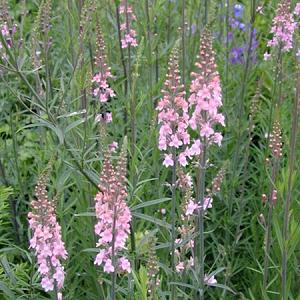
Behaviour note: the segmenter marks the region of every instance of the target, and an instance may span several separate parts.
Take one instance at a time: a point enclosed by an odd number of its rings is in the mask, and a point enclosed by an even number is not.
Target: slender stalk
[[[283,240],[282,263],[282,299],[285,300],[288,298],[286,286],[287,276],[287,262],[288,250],[289,226],[289,212],[291,200],[292,186],[292,182],[293,172],[295,168],[296,152],[297,139],[298,129],[298,119],[300,108],[300,75],[299,62],[297,62],[297,75],[296,92],[292,116],[292,128],[290,142],[290,155],[288,171],[288,182],[286,199],[285,203],[284,218],[283,230],[282,234]]]
[[[124,83],[124,92],[125,96],[127,95],[128,91],[127,74],[125,59],[124,53],[123,51],[122,44],[121,40],[122,40],[121,34],[121,30],[120,28],[121,24],[120,19],[120,14],[119,7],[116,3],[116,19],[117,23],[118,35],[119,44],[121,61],[123,67],[123,71],[125,80]],[[125,111],[125,122],[127,118]]]
[[[112,283],[111,294],[111,300],[115,300],[116,298],[116,266],[115,247],[116,229],[116,222],[117,206],[115,202],[114,209],[113,223],[112,232],[112,264],[114,268],[114,271],[112,272],[111,279]]]
[[[273,201],[272,196],[274,189],[274,185],[277,175],[278,172],[279,160],[275,158],[274,157],[273,162],[272,173],[270,187],[270,191],[268,199],[268,209],[267,226],[265,242],[265,251],[264,262],[263,283],[263,288],[266,289],[268,283],[269,269],[269,264],[270,250],[272,242],[272,225],[273,209],[274,205]]]
[[[185,38],[185,0],[182,0],[182,73],[182,80],[183,86],[185,83],[185,59],[186,55]]]
[[[151,108],[154,107],[152,100],[153,95],[152,94],[152,80],[153,82],[152,75],[152,45],[151,32],[150,20],[149,5],[149,0],[145,0],[146,19],[147,21],[147,37],[148,51],[149,69],[150,69],[148,73],[149,75],[149,85],[151,105],[150,106]]]
[[[205,0],[204,5],[204,27],[208,22],[208,7],[209,9],[208,4],[209,0]]]
[[[171,215],[172,221],[171,234],[172,238],[171,247],[171,256],[172,276],[172,280],[174,283],[175,279],[176,270],[175,259],[175,250],[176,244],[175,246],[176,234],[176,229],[175,224],[176,226],[176,204],[177,206],[176,199],[176,170],[177,160],[176,151],[177,150],[173,149],[173,160],[174,164],[172,170],[172,202]],[[176,287],[173,283],[171,286],[171,298],[172,300],[176,300]]]
[[[170,43],[171,29],[171,0],[168,0],[168,18],[167,33],[167,41],[168,45]]]
[[[256,0],[252,0],[252,6],[251,23],[250,21],[251,26],[251,30],[249,43],[247,51],[247,55],[245,68],[242,82],[241,87],[241,93],[240,95],[236,113],[237,113],[238,128],[237,139],[235,146],[233,157],[233,167],[232,165],[233,174],[236,175],[235,173],[237,168],[238,163],[238,159],[242,142],[242,138],[243,138],[241,122],[242,122],[244,113],[244,104],[245,96],[248,84],[247,84],[250,67],[251,58],[253,41],[254,37],[254,25],[256,13]],[[229,216],[232,213],[233,195],[234,186],[232,184],[229,206]],[[235,183],[234,179],[232,182]]]
[[[206,156],[207,148],[205,140],[203,149],[200,158],[197,174],[197,201],[200,205],[200,208],[198,212],[196,228],[196,232],[199,232],[199,244],[196,249],[195,254],[197,257],[197,262],[199,270],[196,274],[198,274],[199,284],[199,288],[200,292],[199,297],[200,300],[204,300],[204,258],[205,254],[204,241],[204,211],[203,206],[204,208],[205,187],[206,165]]]
[[[230,6],[229,8],[230,2],[229,0],[226,0],[226,18],[225,22],[226,28],[226,50],[225,69],[225,95],[224,104],[226,107],[228,96],[228,91],[229,73],[229,36],[228,38],[229,30],[229,14]]]

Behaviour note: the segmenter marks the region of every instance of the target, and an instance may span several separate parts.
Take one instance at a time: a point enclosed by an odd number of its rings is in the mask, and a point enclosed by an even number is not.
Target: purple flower
[[[233,64],[243,64],[244,62],[244,48],[242,47],[233,47],[230,54],[230,63]]]
[[[242,18],[243,16],[244,10],[244,6],[241,4],[235,4],[234,7],[234,16],[237,18]]]

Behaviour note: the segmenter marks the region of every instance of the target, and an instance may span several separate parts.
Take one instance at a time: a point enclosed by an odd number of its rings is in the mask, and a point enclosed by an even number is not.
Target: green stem
[[[282,299],[285,300],[288,298],[286,287],[287,275],[287,263],[288,249],[289,227],[289,212],[291,200],[292,186],[292,182],[293,172],[295,167],[296,153],[297,138],[298,130],[298,119],[300,107],[300,80],[299,78],[300,74],[299,65],[298,61],[297,72],[297,77],[296,92],[293,110],[292,117],[292,129],[290,141],[290,155],[288,171],[288,183],[286,199],[285,203],[284,218],[283,230],[282,234],[283,240],[282,263]]]
[[[268,201],[268,210],[267,225],[267,229],[265,239],[266,244],[265,247],[264,265],[263,280],[263,288],[266,289],[268,283],[269,269],[269,262],[270,252],[272,241],[272,225],[273,209],[274,205],[272,197],[275,186],[274,186],[276,179],[278,171],[279,161],[277,158],[274,158],[273,161],[272,173]]]
[[[174,148],[172,158],[173,158],[172,177],[172,188],[171,186],[172,192],[172,202],[171,215],[172,221],[171,226],[171,240],[172,238],[171,247],[171,256],[172,276],[172,281],[175,282],[176,267],[175,256],[175,252],[176,244],[175,246],[176,234],[176,204],[177,206],[176,199],[176,170],[177,160],[176,151]],[[176,300],[176,287],[173,283],[171,286],[171,298],[172,300]]]

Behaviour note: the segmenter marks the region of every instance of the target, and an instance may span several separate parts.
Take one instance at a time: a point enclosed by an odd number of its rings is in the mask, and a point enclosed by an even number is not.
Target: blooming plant
[[[67,257],[67,253],[61,235],[61,228],[57,221],[55,210],[55,205],[53,201],[48,199],[46,188],[45,177],[41,176],[38,181],[35,191],[36,200],[31,201],[31,206],[32,210],[28,215],[30,228],[33,233],[33,235],[30,241],[30,246],[35,252],[39,266],[38,270],[42,277],[41,284],[43,288],[46,292],[54,290],[58,299],[62,299],[61,289],[63,288],[65,275],[64,268],[61,263],[61,260],[65,260]]]

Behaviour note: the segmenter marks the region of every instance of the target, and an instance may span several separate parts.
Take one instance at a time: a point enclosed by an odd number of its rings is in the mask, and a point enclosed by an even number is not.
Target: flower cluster
[[[280,123],[277,121],[275,121],[273,125],[272,131],[270,135],[269,147],[272,153],[273,158],[275,158],[279,159],[282,155],[282,143],[281,132]]]
[[[232,31],[228,32],[228,40],[234,43],[234,33],[237,32],[237,34],[243,36],[247,35],[247,40],[252,39],[250,53],[250,58],[252,62],[256,62],[256,50],[258,46],[257,35],[256,29],[249,24],[243,23],[241,19],[243,18],[244,12],[244,6],[241,4],[234,4],[233,16],[229,20],[229,24],[232,30]],[[241,46],[234,45],[231,49],[229,59],[231,64],[244,64],[249,50],[250,45],[247,43]]]
[[[279,46],[283,52],[288,52],[292,47],[293,35],[296,28],[297,24],[294,20],[293,15],[290,11],[290,0],[282,0],[278,5],[278,7],[276,11],[276,15],[273,20],[271,31],[273,38],[268,43],[268,47],[272,47]]]
[[[178,57],[175,49],[171,55],[168,66],[168,71],[167,78],[164,85],[164,89],[162,90],[163,98],[160,100],[156,109],[159,111],[158,116],[158,123],[160,124],[159,139],[159,149],[167,152],[163,163],[166,167],[174,165],[174,160],[178,158],[179,165],[186,166],[187,164],[187,158],[188,154],[185,147],[190,143],[190,136],[188,132],[189,122],[188,107],[188,103],[185,99],[185,94],[184,87],[181,83],[181,79],[178,66]]]
[[[300,16],[300,2],[298,3],[297,3],[295,7],[294,12],[297,16]]]
[[[108,101],[109,97],[114,97],[115,95],[114,91],[110,87],[108,83],[108,79],[112,77],[111,71],[106,62],[107,59],[105,51],[105,45],[100,27],[98,24],[97,29],[97,37],[96,44],[97,48],[96,49],[95,64],[99,72],[94,75],[92,82],[97,85],[93,90],[93,94],[102,104]]]
[[[12,47],[13,41],[13,36],[16,32],[17,30],[17,26],[16,24],[10,25],[11,24],[11,20],[9,16],[7,2],[5,1],[0,1],[0,33],[5,41],[6,44],[9,49]],[[4,46],[0,41],[0,55],[3,60],[7,57],[4,50]]]
[[[123,147],[118,165],[114,168],[110,160],[109,152],[105,152],[104,159],[103,168],[100,179],[99,190],[95,198],[95,207],[97,222],[95,226],[95,233],[99,238],[96,246],[100,247],[100,251],[97,255],[94,263],[97,265],[103,265],[104,272],[111,273],[116,271],[121,272],[131,272],[131,266],[129,261],[126,257],[118,255],[121,250],[125,249],[125,245],[130,229],[131,213],[125,201],[127,196],[125,184],[126,168],[126,151],[124,145]]]
[[[192,113],[191,117],[189,121],[190,127],[198,132],[199,138],[195,139],[188,151],[189,155],[199,155],[202,149],[203,145],[216,144],[220,146],[222,139],[221,133],[215,131],[213,127],[217,124],[225,125],[225,120],[224,115],[218,112],[218,109],[222,106],[222,101],[220,79],[215,63],[214,52],[212,48],[212,42],[211,35],[206,28],[201,38],[200,51],[198,58],[200,60],[196,63],[197,71],[192,73],[191,75],[193,79],[190,88],[190,95],[188,100],[190,109]]]
[[[130,25],[134,21],[136,21],[136,17],[133,12],[132,6],[128,5],[128,4],[127,0],[123,0],[119,8],[120,14],[122,15],[123,13],[125,21],[120,25],[120,29],[123,33],[123,37],[121,40],[122,48],[128,48],[129,46],[136,47],[137,47],[136,31],[132,29]]]
[[[67,259],[67,253],[61,237],[61,228],[57,221],[54,202],[48,199],[45,181],[45,179],[42,175],[36,186],[35,191],[36,200],[32,201],[31,204],[32,211],[28,215],[30,229],[33,231],[33,235],[30,241],[30,248],[34,249],[37,257],[37,261],[39,266],[38,270],[42,277],[41,285],[46,292],[54,290],[54,289],[58,291],[58,299],[62,299],[62,295],[60,291],[63,287],[65,274],[60,259]]]
[[[194,249],[194,244],[193,235],[195,231],[194,222],[195,222],[193,213],[187,213],[192,203],[193,211],[199,207],[195,202],[192,196],[192,186],[182,189],[184,200],[182,204],[181,225],[177,228],[180,235],[176,240],[177,249],[175,250],[176,260],[177,260],[176,267],[176,272],[183,272],[184,270],[192,268],[194,265],[194,259],[192,251],[193,247]]]
[[[156,288],[161,284],[160,280],[158,277],[159,272],[159,268],[158,259],[154,248],[156,243],[156,239],[152,238],[149,242],[147,260],[147,274],[148,278],[147,291],[150,299],[154,298]]]

